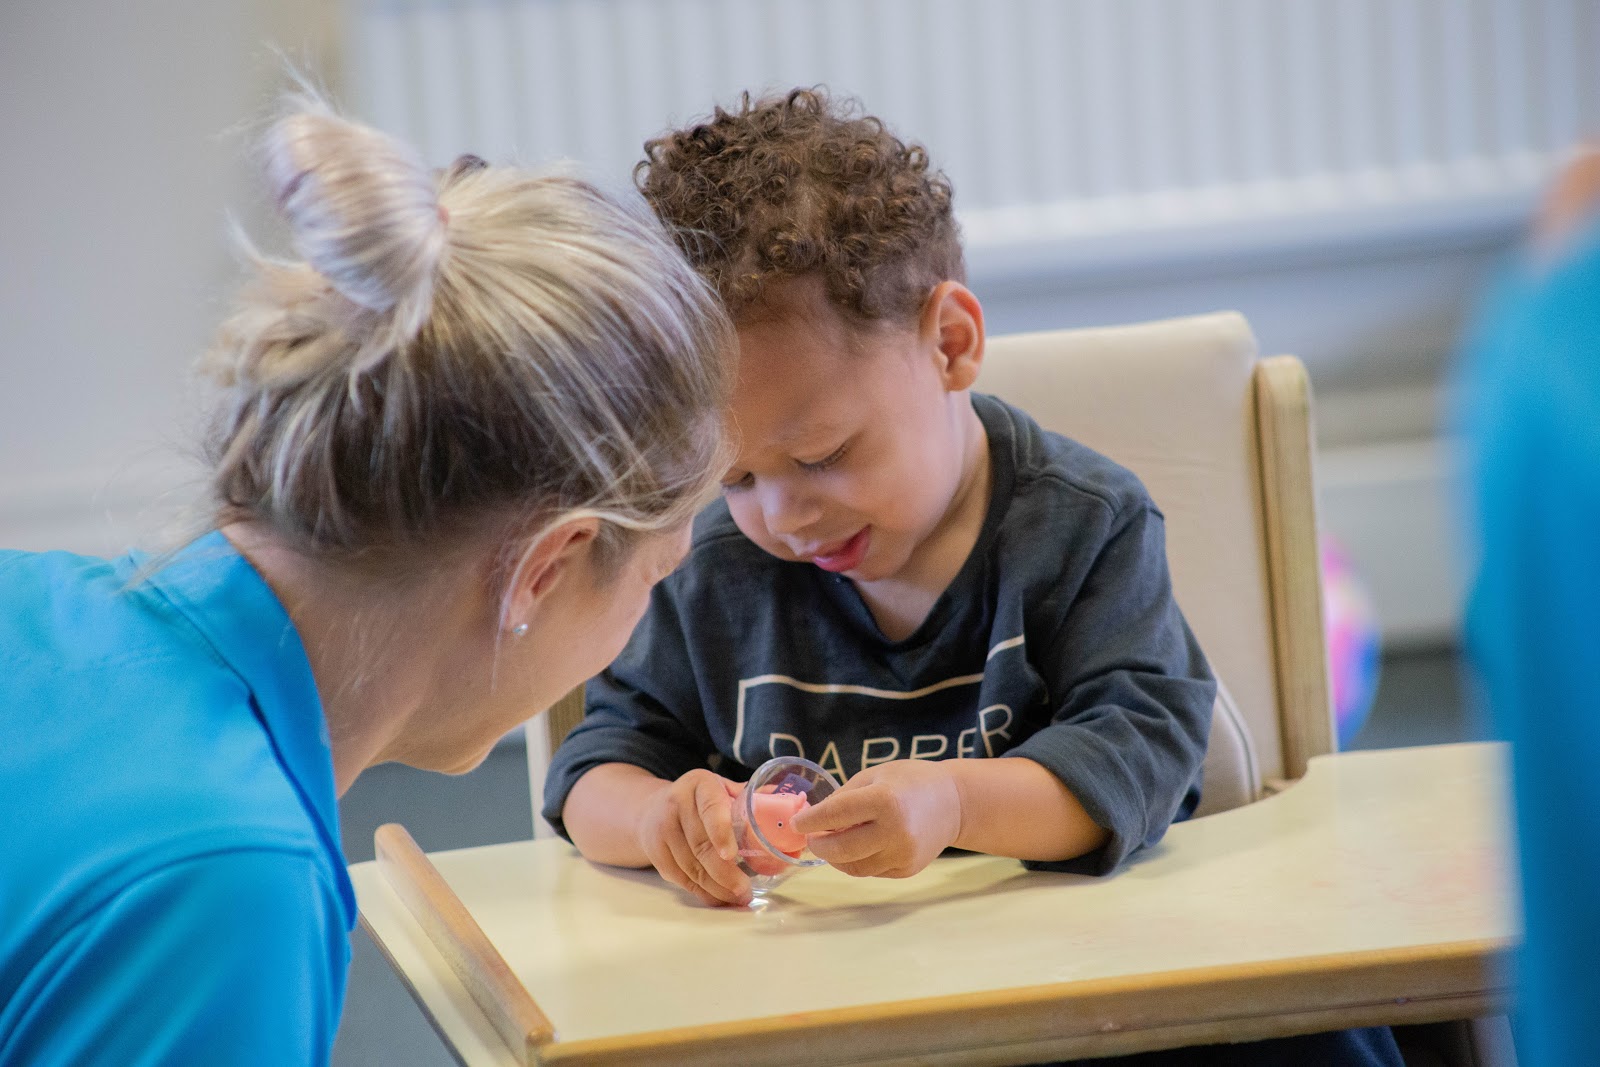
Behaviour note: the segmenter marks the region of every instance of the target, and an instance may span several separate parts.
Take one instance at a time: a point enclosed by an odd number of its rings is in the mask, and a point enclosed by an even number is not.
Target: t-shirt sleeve
[[[1030,868],[1096,874],[1111,872],[1136,850],[1157,843],[1171,822],[1192,812],[1199,801],[1198,779],[1207,741],[1216,685],[1207,663],[1173,598],[1166,559],[1163,519],[1151,504],[1131,505],[1112,522],[1109,535],[1075,596],[1061,598],[1059,627],[1036,666],[1045,677],[1053,706],[1051,723],[1006,754],[1031,758],[1057,775],[1109,837],[1105,846],[1087,855],[1058,863],[1029,862]]]
[[[327,1064],[341,1012],[350,948],[338,896],[312,858],[294,852],[263,850],[212,854],[168,865],[130,885],[58,942],[38,970],[46,979],[32,991],[21,1019],[0,1048],[0,1060],[39,1065],[131,1065],[188,1063],[227,1066]]]
[[[585,715],[555,752],[546,779],[543,816],[562,837],[568,837],[561,815],[574,784],[588,771],[604,763],[629,763],[665,780],[673,780],[694,769],[707,767],[715,747],[704,725],[692,651],[685,635],[670,578],[652,591],[650,607],[616,662],[586,685]]]

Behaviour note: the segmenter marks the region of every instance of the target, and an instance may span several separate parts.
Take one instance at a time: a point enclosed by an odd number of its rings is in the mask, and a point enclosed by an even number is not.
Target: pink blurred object
[[[773,848],[796,858],[806,847],[807,841],[805,836],[794,831],[790,826],[793,816],[810,805],[806,794],[780,792],[775,793],[759,793],[752,796],[753,816],[756,828]]]
[[[1335,714],[1338,743],[1341,748],[1348,746],[1363,726],[1372,708],[1379,678],[1380,648],[1378,621],[1371,597],[1338,542],[1325,533],[1321,539],[1321,560],[1324,583],[1324,618],[1330,670],[1330,685]]]

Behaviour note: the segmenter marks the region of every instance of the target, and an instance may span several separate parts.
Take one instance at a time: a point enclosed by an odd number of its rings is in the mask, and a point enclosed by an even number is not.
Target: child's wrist
[[[964,772],[963,764],[967,761],[957,759],[939,761],[937,765],[944,771],[951,785],[955,807],[955,834],[950,846],[961,848],[968,847],[962,843],[967,839],[969,824],[968,814],[971,810],[971,800],[968,777]]]
[[[631,817],[633,835],[636,845],[647,854],[651,851],[651,847],[660,836],[660,823],[665,814],[660,809],[675,785],[673,781],[655,778],[651,783],[643,786],[635,796],[636,800],[632,806]]]

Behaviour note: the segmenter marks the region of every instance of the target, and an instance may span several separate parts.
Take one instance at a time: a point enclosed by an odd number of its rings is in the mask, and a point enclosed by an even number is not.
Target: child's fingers
[[[704,828],[695,820],[688,820],[685,826],[685,837],[694,861],[694,874],[698,881],[709,889],[714,886],[719,894],[725,894],[730,903],[743,903],[748,898],[748,880],[735,863],[722,857],[705,834]]]
[[[720,788],[712,780],[697,786],[694,806],[686,805],[679,808],[680,832],[689,849],[693,863],[692,875],[709,889],[711,885],[731,903],[742,903],[748,900],[749,888],[748,880],[735,861],[725,856],[713,841],[706,823],[709,813],[716,811],[720,802],[726,819],[726,800],[719,801]],[[730,850],[737,857],[736,847]],[[731,839],[731,821],[728,834]]]
[[[669,861],[663,865],[658,865],[657,869],[670,884],[691,895],[704,904],[711,907],[723,907],[732,903],[710,893],[677,865],[675,861]]]
[[[665,842],[659,848],[650,854],[651,863],[664,880],[678,888],[697,896],[702,894],[695,882],[683,869]]]
[[[795,832],[806,835],[846,830],[875,820],[880,813],[883,801],[881,790],[874,788],[851,790],[847,787],[817,804],[803,809],[793,817],[791,824]]]
[[[884,845],[884,834],[876,824],[858,825],[845,830],[815,835],[808,838],[808,844],[813,854],[830,864],[843,870],[845,866],[861,862],[882,852]]]
[[[683,832],[701,863],[722,884],[736,890],[742,890],[746,881],[735,863],[738,852],[732,831],[730,806],[725,794],[714,779],[697,785],[693,809],[681,809],[680,816]]]
[[[880,857],[874,856],[857,862],[834,864],[835,869],[849,876],[860,878],[888,876],[888,867]]]
[[[696,807],[706,834],[712,847],[723,860],[731,864],[738,855],[738,847],[731,820],[731,798],[729,784],[724,780],[718,779],[697,785],[695,796]]]
[[[667,842],[674,864],[687,881],[682,886],[711,903],[732,904],[744,903],[739,894],[723,885],[707,871],[696,855],[696,850],[685,837],[674,835]]]

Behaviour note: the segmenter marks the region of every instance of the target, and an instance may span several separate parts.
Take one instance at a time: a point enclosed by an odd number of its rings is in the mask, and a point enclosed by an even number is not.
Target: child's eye
[[[830,455],[816,462],[797,462],[800,467],[807,472],[818,473],[827,470],[842,460],[848,451],[849,444],[842,445]]]
[[[722,481],[721,488],[723,492],[733,492],[749,488],[753,482],[752,476],[748,472],[743,474],[737,479],[733,481]]]

